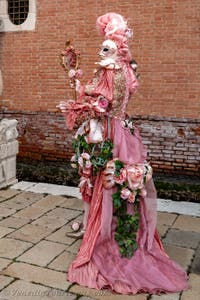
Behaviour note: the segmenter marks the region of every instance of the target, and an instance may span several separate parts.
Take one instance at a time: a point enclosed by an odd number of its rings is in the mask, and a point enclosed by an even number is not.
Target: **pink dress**
[[[118,293],[125,294],[134,294],[144,292],[154,294],[162,292],[175,292],[183,290],[187,288],[187,277],[185,271],[175,262],[170,259],[164,250],[156,229],[156,191],[152,180],[148,181],[146,188],[147,193],[145,197],[141,197],[140,204],[140,221],[137,236],[138,249],[133,253],[132,258],[122,257],[119,252],[119,247],[114,237],[116,225],[116,218],[113,213],[113,205],[112,194],[116,188],[106,189],[103,186],[102,179],[103,173],[99,172],[95,179],[92,196],[89,201],[91,205],[90,208],[87,228],[78,253],[76,258],[71,264],[67,276],[67,280],[90,288],[101,289],[109,289]],[[132,93],[138,85],[137,80],[134,73],[128,64],[122,63],[120,69],[107,69],[102,67],[82,93],[80,103],[84,98],[100,95],[108,99],[112,106],[109,116],[103,120],[106,129],[104,133],[105,139],[108,135],[112,140],[114,145],[113,154],[113,158],[117,158],[127,164],[137,164],[146,162],[146,149],[142,142],[138,129],[136,127],[133,135],[129,129],[122,126],[122,121],[125,117],[125,112],[126,105]],[[134,204],[128,202],[128,210]]]

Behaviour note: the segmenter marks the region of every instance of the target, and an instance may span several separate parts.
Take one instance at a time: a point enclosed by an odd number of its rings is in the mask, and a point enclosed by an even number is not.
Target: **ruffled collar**
[[[100,66],[105,68],[108,69],[119,69],[122,67],[116,62],[117,61],[111,58],[106,58],[108,59],[104,59],[99,62],[94,63],[99,65],[100,65]]]

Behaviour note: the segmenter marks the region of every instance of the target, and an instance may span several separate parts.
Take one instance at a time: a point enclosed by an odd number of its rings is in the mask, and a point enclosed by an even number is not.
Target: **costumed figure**
[[[75,151],[72,161],[78,167],[80,176],[80,189],[85,206],[85,213],[83,224],[74,224],[73,228],[78,237],[84,236],[76,258],[71,264],[67,276],[68,280],[90,288],[107,289],[123,294],[134,294],[144,292],[154,294],[164,292],[177,292],[187,288],[186,274],[180,266],[169,258],[165,252],[156,230],[156,193],[152,178],[152,169],[146,159],[147,155],[146,149],[142,142],[138,129],[134,125],[132,119],[127,116],[125,110],[130,97],[136,90],[138,86],[136,71],[137,66],[134,60],[132,60],[128,45],[128,41],[132,33],[123,17],[114,13],[108,13],[97,18],[97,26],[105,39],[99,54],[101,59],[91,81],[85,86],[81,86],[78,77],[78,69],[70,70],[73,82],[79,94],[78,99],[60,103],[59,107],[65,116],[68,129],[78,127],[73,144]]]

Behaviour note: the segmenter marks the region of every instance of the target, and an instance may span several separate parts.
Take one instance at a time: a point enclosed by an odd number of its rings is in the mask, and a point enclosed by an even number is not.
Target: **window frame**
[[[6,0],[0,0],[0,32],[5,32],[33,30],[35,29],[36,21],[36,0],[29,0],[29,10],[28,15],[26,19],[23,23],[19,25],[15,25],[10,19],[8,12],[8,1]]]

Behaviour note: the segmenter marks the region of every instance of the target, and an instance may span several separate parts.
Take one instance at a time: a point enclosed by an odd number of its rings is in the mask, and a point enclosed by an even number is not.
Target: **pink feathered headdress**
[[[132,35],[132,31],[128,28],[127,23],[124,19],[120,14],[112,13],[113,12],[100,16],[97,20],[97,27],[102,35],[104,35],[105,39],[110,39],[114,41],[117,44],[118,48],[118,52],[121,57],[125,60],[130,60],[131,58],[128,45],[128,40]]]

